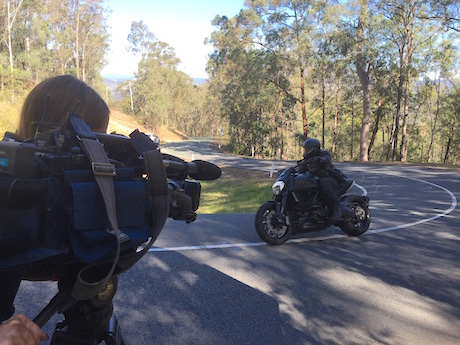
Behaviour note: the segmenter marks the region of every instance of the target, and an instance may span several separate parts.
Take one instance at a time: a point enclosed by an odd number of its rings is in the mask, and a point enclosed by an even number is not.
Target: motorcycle
[[[346,180],[335,193],[340,199],[339,207],[342,215],[338,221],[332,222],[329,216],[330,212],[326,198],[321,192],[319,185],[319,178],[309,173],[297,173],[294,168],[288,168],[282,172],[272,187],[273,195],[273,200],[264,203],[258,210],[255,217],[255,224],[256,230],[261,239],[272,245],[279,245],[284,243],[294,234],[324,230],[333,225],[340,227],[346,235],[358,237],[367,231],[371,222],[371,218],[369,210],[369,198],[365,195],[346,194],[354,182],[350,180]]]

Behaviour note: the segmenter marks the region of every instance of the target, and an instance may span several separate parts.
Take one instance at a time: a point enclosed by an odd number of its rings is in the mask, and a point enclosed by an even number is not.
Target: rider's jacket
[[[294,170],[299,173],[303,173],[308,172],[321,178],[326,177],[331,177],[337,180],[341,185],[347,177],[338,169],[332,164],[330,153],[328,151],[319,149],[313,149],[301,160],[296,163],[298,164]]]

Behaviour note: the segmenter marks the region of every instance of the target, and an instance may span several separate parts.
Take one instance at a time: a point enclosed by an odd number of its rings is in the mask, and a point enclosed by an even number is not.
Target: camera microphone
[[[187,175],[196,180],[213,180],[218,179],[221,175],[221,170],[216,164],[201,160],[195,160],[191,162],[187,162],[175,156],[167,154],[163,154],[163,162],[168,178],[183,180]],[[157,149],[158,145],[151,140],[147,135],[135,129],[130,135],[130,139],[124,136],[114,134],[108,135],[109,134],[96,133],[98,139],[103,143],[105,148],[121,153],[127,152],[131,146],[138,152],[143,152]]]
[[[185,173],[192,178],[198,180],[213,180],[218,179],[221,175],[221,169],[216,165],[212,163],[205,161],[199,160],[195,160],[191,162],[183,162],[164,159],[163,163],[166,169],[170,168],[171,169]]]

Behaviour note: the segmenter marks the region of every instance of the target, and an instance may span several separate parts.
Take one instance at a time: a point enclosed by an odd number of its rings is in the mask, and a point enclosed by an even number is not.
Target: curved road
[[[369,231],[360,238],[346,237],[334,226],[326,231],[298,236],[283,246],[268,246],[258,238],[253,225],[254,214],[199,215],[197,220],[190,225],[169,219],[150,253],[120,278],[119,289],[115,298],[115,312],[119,319],[125,339],[130,344],[269,344],[277,345],[316,344],[379,344],[404,345],[460,344],[460,214],[456,202],[460,195],[460,170],[379,164],[340,163],[338,167],[365,189],[371,200],[372,223]],[[221,155],[210,150],[205,139],[167,144],[161,150],[187,159],[204,159],[218,164],[270,171],[272,162]],[[55,284],[23,282],[16,303],[18,311],[33,317],[55,293]],[[50,334],[59,316],[55,316],[45,328]],[[290,166],[293,162],[277,162],[278,167]]]

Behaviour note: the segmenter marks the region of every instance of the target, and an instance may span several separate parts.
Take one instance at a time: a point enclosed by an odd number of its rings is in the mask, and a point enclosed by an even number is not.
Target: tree
[[[418,18],[422,20],[427,20],[438,23],[442,24],[447,30],[452,30],[460,33],[460,5],[458,1],[452,0],[426,0],[421,2],[425,5],[428,11],[418,14]]]
[[[16,19],[16,16],[19,11],[22,4],[23,0],[17,1],[7,1],[7,23],[8,41],[9,59],[10,67],[11,89],[12,94],[11,97],[12,103],[14,103],[14,69],[13,62],[12,39],[12,28]]]
[[[373,15],[374,11],[369,11],[368,6],[368,0],[358,0],[356,4],[358,8],[358,13],[354,13],[355,5],[354,1],[348,4],[350,14],[342,19],[338,33],[335,38],[335,43],[343,56],[353,64],[360,82],[362,91],[362,117],[360,135],[360,150],[359,157],[360,161],[368,161],[369,145],[369,134],[371,119],[371,75],[376,58],[376,54],[378,45],[378,38],[374,26],[376,21]]]
[[[282,156],[286,141],[283,134],[289,120],[292,116],[294,103],[290,91],[290,66],[286,59],[261,44],[257,38],[257,34],[261,21],[254,11],[247,10],[232,18],[216,16],[212,24],[220,28],[214,32],[208,42],[213,44],[216,49],[209,59],[208,70],[211,76],[212,90],[216,93],[222,104],[222,116],[229,120],[229,132],[233,148],[235,153],[252,154],[254,148],[254,154],[265,156],[274,156],[278,150]],[[216,79],[222,82],[222,87],[218,82],[214,83]]]
[[[108,38],[106,23],[106,12],[102,5],[102,0],[75,0],[70,3],[75,7],[70,10],[74,28],[75,44],[74,58],[75,62],[73,65],[76,71],[76,76],[84,81],[96,81],[99,74],[94,71],[101,71],[105,65],[104,58],[104,54],[109,48]]]
[[[9,55],[8,69],[14,71],[14,86],[12,82],[6,86],[23,89],[28,89],[31,83],[36,83],[45,78],[58,74],[72,74],[84,80],[92,86],[96,85],[101,81],[100,73],[105,63],[105,54],[108,48],[108,38],[106,23],[106,12],[102,5],[103,0],[20,0],[2,3],[0,18],[1,25],[0,32],[0,56]],[[5,62],[0,58],[3,68],[7,67]],[[2,74],[2,81],[6,80]]]
[[[296,97],[300,103],[302,116],[304,138],[308,138],[308,125],[306,113],[305,84],[305,73],[311,56],[313,25],[315,11],[312,2],[303,0],[299,1],[283,1],[275,2],[268,0],[254,0],[246,2],[259,16],[263,21],[264,25],[262,28],[264,34],[263,38],[266,43],[261,40],[258,43],[265,46],[273,51],[289,60],[293,67],[297,68],[298,74],[300,96]],[[290,97],[294,96],[291,92]]]
[[[162,125],[172,125],[183,130],[187,134],[197,133],[198,129],[195,125],[202,114],[196,98],[198,90],[194,88],[192,78],[177,69],[180,60],[176,56],[173,48],[165,42],[160,42],[142,21],[132,23],[128,39],[129,45],[126,50],[141,56],[137,72],[135,73],[136,79],[133,86],[133,93],[134,113],[142,117],[144,122],[156,131]]]

